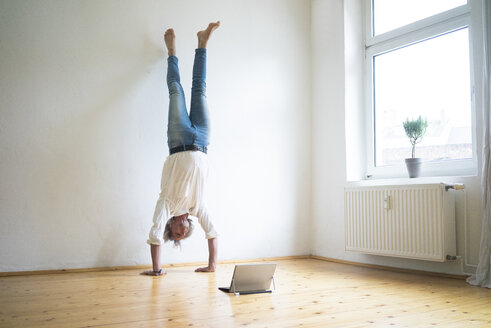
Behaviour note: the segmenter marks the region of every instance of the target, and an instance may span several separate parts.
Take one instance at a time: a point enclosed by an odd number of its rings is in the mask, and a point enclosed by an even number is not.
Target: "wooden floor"
[[[169,268],[167,276],[159,278],[140,276],[136,270],[54,274],[0,278],[0,327],[213,327],[436,327],[491,327],[491,290],[468,285],[462,280],[385,271],[311,259],[275,260],[278,265],[276,274],[277,290],[272,294],[234,296],[217,290],[217,286],[225,286],[229,284],[233,269],[233,264],[221,264],[215,274],[193,273],[194,267],[181,267]]]

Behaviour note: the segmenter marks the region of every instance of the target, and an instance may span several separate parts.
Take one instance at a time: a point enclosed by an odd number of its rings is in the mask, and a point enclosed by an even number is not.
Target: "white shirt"
[[[204,200],[206,182],[208,175],[208,168],[207,155],[199,151],[183,151],[168,156],[164,164],[162,176],[160,196],[156,206],[152,226],[147,243],[159,245],[163,243],[163,233],[168,219],[172,217],[188,213],[192,216],[196,217],[204,231],[207,239],[216,238],[217,234],[210,219]]]

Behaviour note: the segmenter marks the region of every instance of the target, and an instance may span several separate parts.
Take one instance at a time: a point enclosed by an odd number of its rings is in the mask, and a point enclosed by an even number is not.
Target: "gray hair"
[[[181,240],[174,240],[172,235],[171,224],[174,217],[171,217],[167,222],[164,231],[163,236],[164,242],[173,241],[174,245],[173,246],[177,248],[177,247],[181,248],[181,244],[180,242]],[[187,238],[191,236],[194,230],[194,225],[191,219],[188,218],[187,220],[189,224],[189,228],[188,232],[184,238],[182,240],[187,239]]]

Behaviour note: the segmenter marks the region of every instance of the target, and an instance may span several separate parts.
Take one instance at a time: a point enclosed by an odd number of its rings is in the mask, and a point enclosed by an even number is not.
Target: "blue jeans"
[[[169,92],[168,130],[167,132],[169,149],[181,146],[195,145],[203,147],[207,147],[209,143],[209,112],[206,100],[206,49],[202,48],[198,48],[195,52],[195,56],[193,70],[190,113],[188,114],[185,102],[185,98],[183,89],[180,83],[180,78],[178,64],[178,58],[175,56],[168,56],[168,62],[167,81]]]

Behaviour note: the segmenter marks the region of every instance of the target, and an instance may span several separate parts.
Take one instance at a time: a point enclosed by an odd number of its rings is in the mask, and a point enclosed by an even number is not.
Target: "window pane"
[[[451,9],[466,4],[467,0],[390,0],[373,0],[373,26],[374,30],[373,34],[377,35],[431,16]]]
[[[403,163],[405,158],[411,157],[411,145],[406,135],[402,123],[407,119],[417,119],[420,115],[428,120],[428,127],[421,143],[416,145],[416,156],[427,160],[451,160],[472,158],[471,105],[468,29],[464,28],[441,36],[373,57],[374,90],[375,167]]]

